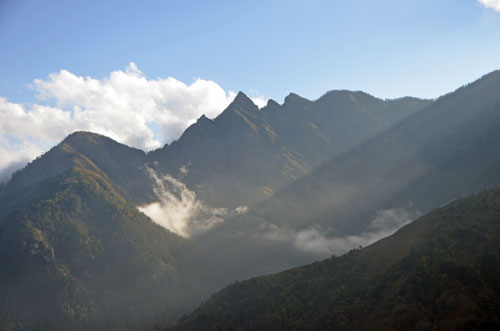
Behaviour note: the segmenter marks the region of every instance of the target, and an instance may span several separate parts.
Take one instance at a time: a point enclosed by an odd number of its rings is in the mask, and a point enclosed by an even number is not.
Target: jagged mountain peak
[[[340,236],[354,236],[378,221],[381,206],[388,215],[404,213],[407,200],[423,211],[469,191],[500,183],[498,148],[498,85],[493,84],[500,75],[494,72],[487,83],[469,87],[433,106],[433,102],[410,98],[388,102],[361,92],[338,90],[312,102],[292,92],[281,105],[271,99],[261,111],[242,91],[217,120],[201,116],[171,145],[147,154],[118,143],[101,135],[82,131],[75,132],[15,177],[11,185],[0,191],[0,252],[10,259],[11,253],[22,252],[46,262],[58,260],[52,271],[62,274],[55,282],[33,270],[13,272],[12,278],[33,277],[46,280],[51,294],[67,295],[57,287],[72,276],[80,294],[90,293],[97,298],[95,307],[83,299],[68,299],[25,303],[23,283],[4,300],[6,309],[0,309],[0,330],[5,310],[8,324],[20,312],[39,317],[31,312],[40,307],[60,307],[67,302],[78,318],[92,310],[110,317],[110,328],[124,328],[132,317],[162,320],[140,309],[139,299],[143,298],[152,304],[143,308],[164,310],[173,316],[187,312],[181,305],[189,305],[233,280],[290,268],[320,253],[310,250],[309,241],[299,247],[297,238],[313,229],[328,251]],[[185,242],[157,227],[136,210],[136,206],[160,206],[163,202],[157,193],[155,180],[149,176],[149,169],[172,177],[172,183],[165,176],[164,185],[175,196],[164,204],[172,214],[176,212],[174,205],[192,206],[199,216],[222,221],[209,232]],[[125,309],[111,315],[105,304],[124,301]],[[391,261],[385,253],[396,251],[390,247],[378,250],[377,255],[386,265]],[[0,256],[0,274],[13,266]],[[147,292],[131,280],[147,280]],[[338,293],[345,284],[327,287]],[[200,274],[199,270],[216,270],[212,275]],[[136,292],[123,297],[124,288]],[[386,269],[373,268],[374,275]],[[38,282],[31,282],[37,294]],[[129,328],[136,329],[143,325],[133,324]],[[86,330],[92,326],[79,322]],[[24,232],[29,235],[29,241],[24,240]],[[2,224],[14,226],[7,230]]]
[[[264,113],[266,113],[268,114],[277,110],[280,110],[282,106],[279,103],[272,99],[268,99],[266,106],[265,106],[260,110]]]
[[[258,108],[250,98],[244,93],[240,91],[235,98],[228,108],[233,108],[238,106],[248,111],[253,110],[257,110],[258,112]]]
[[[237,102],[241,100],[245,100],[250,101],[252,100],[244,93],[245,92],[239,91],[236,96],[233,102]]]
[[[291,93],[285,97],[283,106],[287,106],[301,104],[310,104],[313,103],[309,100],[300,96],[299,95],[294,93]]]
[[[215,124],[214,120],[207,118],[205,114],[204,114],[198,118],[196,122],[190,125],[183,133],[179,139],[173,142],[171,146],[177,145],[184,143],[188,141],[203,139],[209,132],[211,132]],[[164,149],[168,149],[169,145],[162,148]]]
[[[213,121],[217,127],[223,131],[228,131],[232,127],[239,126],[244,123],[244,127],[250,125],[255,130],[255,125],[251,122],[256,118],[260,118],[264,113],[255,105],[251,99],[242,92],[239,92],[232,103],[219,115]]]
[[[267,103],[266,107],[280,107],[281,105],[279,103],[272,99],[269,99]]]
[[[199,124],[213,124],[213,120],[210,119],[204,114],[202,115],[197,119],[196,123]]]

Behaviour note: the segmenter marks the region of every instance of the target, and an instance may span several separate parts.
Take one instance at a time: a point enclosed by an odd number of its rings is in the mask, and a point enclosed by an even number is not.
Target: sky
[[[179,137],[185,128],[203,114],[213,118],[229,104],[238,91],[243,91],[261,107],[270,97],[280,103],[291,91],[312,100],[333,89],[361,90],[382,98],[395,98],[409,95],[426,98],[435,98],[500,68],[500,0],[365,0],[353,1],[287,0],[176,1],[10,0],[0,0],[0,180],[59,142],[68,134],[76,130],[85,130],[104,134],[125,144],[150,151]]]

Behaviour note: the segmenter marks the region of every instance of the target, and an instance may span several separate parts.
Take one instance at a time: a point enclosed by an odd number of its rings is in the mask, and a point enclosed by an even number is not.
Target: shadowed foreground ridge
[[[169,326],[215,292],[234,281],[267,274],[271,274],[340,254],[388,235],[407,222],[453,199],[500,186],[500,72],[494,72],[435,101],[406,98],[384,101],[362,92],[332,91],[313,102],[291,93],[282,106],[272,101],[260,110],[242,92],[216,119],[200,118],[176,142],[148,154],[97,134],[78,131],[13,175],[11,182],[0,186],[0,330],[61,329],[129,330],[146,329],[155,324]],[[234,308],[217,301],[213,312],[201,309],[195,320],[188,318],[182,326],[219,325],[217,311],[225,311],[223,326],[272,329],[352,325],[353,321],[380,315],[380,328],[395,326],[392,302],[401,302],[400,315],[417,316],[422,329],[456,306],[460,316],[479,307],[486,321],[491,321],[482,305],[463,290],[465,300],[450,292],[451,299],[431,312],[418,310],[433,304],[414,305],[414,298],[426,293],[419,282],[434,278],[433,272],[409,283],[420,291],[397,288],[387,292],[382,288],[408,283],[404,274],[394,274],[391,281],[384,280],[390,270],[412,256],[409,251],[435,229],[433,221],[420,221],[405,228],[397,236],[355,253],[269,278],[265,290],[260,291],[261,279],[233,286],[245,293],[249,284],[256,284],[254,293],[230,295],[227,300]],[[175,219],[188,226],[198,223],[200,231],[185,239],[157,225],[137,208],[161,203],[163,215],[175,215],[179,205],[186,217]],[[450,258],[464,250],[464,246],[441,246]],[[468,270],[459,258],[457,270]],[[492,293],[478,287],[489,301]],[[274,292],[290,300],[273,299]],[[167,185],[169,176],[179,185]],[[446,291],[433,292],[433,300]],[[481,271],[480,278],[495,269]],[[441,287],[431,283],[429,289]]]
[[[363,249],[355,250],[339,258],[332,258],[270,276],[264,276],[233,284],[215,295],[194,312],[169,330],[380,330],[492,330],[500,328],[500,189],[496,189],[455,201],[444,207],[434,210],[391,236]]]

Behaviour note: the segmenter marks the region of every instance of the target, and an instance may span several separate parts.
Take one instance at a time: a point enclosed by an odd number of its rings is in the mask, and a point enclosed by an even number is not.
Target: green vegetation
[[[183,298],[180,294],[174,249],[183,242],[180,238],[154,223],[118,194],[107,176],[87,158],[81,155],[72,157],[73,168],[52,179],[51,185],[37,193],[39,200],[27,207],[17,211],[2,220],[0,238],[0,329],[86,330],[96,327],[110,329],[136,329],[176,316],[176,309],[183,306]],[[66,146],[63,151],[72,151]]]
[[[241,92],[230,106],[214,120],[203,117],[185,131],[180,140],[148,154],[94,133],[77,132],[15,174],[10,182],[0,186],[0,329],[140,329],[158,322],[164,327],[186,313],[211,293],[236,280],[280,271],[326,257],[331,239],[374,233],[370,227],[380,211],[410,208],[425,212],[460,196],[500,186],[500,93],[500,72],[494,72],[467,86],[434,101],[411,98],[380,100],[362,92],[332,91],[313,102],[290,93],[282,106],[271,100],[260,110]],[[218,295],[196,314],[200,322],[252,328],[324,328],[332,325],[395,327],[404,321],[404,328],[443,328],[440,321],[466,328],[496,323],[489,312],[496,299],[486,275],[496,275],[496,269],[485,268],[498,258],[484,253],[494,229],[485,225],[484,238],[472,230],[471,245],[478,248],[477,256],[458,244],[453,247],[455,231],[436,212],[373,246],[303,268],[234,285],[235,295],[226,298],[233,290]],[[223,222],[194,238],[183,239],[160,227],[137,210],[136,206],[156,201],[153,179],[148,176],[148,168],[179,179],[207,208],[227,208]],[[305,238],[316,247],[296,244],[299,235],[310,229],[317,230],[317,237]],[[481,210],[468,213],[470,220],[479,221]],[[445,224],[440,238],[435,231],[440,223]],[[466,227],[470,226],[457,215],[452,216]],[[189,317],[182,326],[196,325]],[[433,309],[432,299],[443,296]],[[478,282],[471,270],[480,270]],[[438,246],[427,240],[432,233]],[[459,321],[458,315],[475,318]],[[475,263],[477,257],[489,263]]]
[[[267,198],[253,204],[248,202],[248,212],[225,222],[206,235],[198,237],[194,243],[201,256],[192,256],[190,260],[209,264],[208,270],[218,270],[219,281],[212,281],[211,291],[216,291],[232,281],[280,271],[328,257],[328,248],[319,253],[308,251],[297,245],[297,235],[313,227],[317,228],[327,246],[329,240],[370,233],[372,224],[377,218],[379,212],[399,208],[421,214],[455,199],[491,188],[500,187],[500,140],[500,70],[490,74],[467,86],[432,102],[425,107],[377,134],[373,126],[374,136],[352,147],[344,138],[354,138],[356,134],[350,135],[348,120],[363,124],[367,117],[372,125],[380,123],[372,118],[386,118],[373,109],[383,109],[392,114],[386,104],[407,106],[415,101],[405,99],[382,102],[361,92],[333,91],[313,103],[292,94],[282,107],[272,103],[260,111],[268,113],[266,121],[283,141],[299,141],[301,153],[311,152],[305,159],[311,165],[315,153],[326,146],[332,150],[321,166],[284,187],[277,182],[282,170],[277,174],[248,162],[243,174],[250,177],[253,183],[239,186],[234,184],[233,177],[225,177],[214,186],[206,185],[219,193],[241,188],[251,195],[253,185],[258,185],[259,194]],[[333,144],[314,139],[308,133],[311,128],[310,122],[314,122]],[[247,158],[262,155],[245,149],[238,144],[242,154],[248,152]],[[259,178],[261,172],[274,174],[270,180]],[[338,141],[349,150],[334,150]],[[306,145],[309,137],[318,144]],[[324,128],[323,123],[334,128],[330,131]],[[281,159],[289,163],[284,152]],[[316,116],[325,120],[311,120]],[[281,120],[271,121],[272,116]],[[360,130],[369,130],[361,125]],[[373,110],[367,114],[364,109]]]
[[[238,282],[217,293],[190,316],[183,318],[173,330],[368,330],[492,330],[500,327],[500,236],[500,190],[494,190],[459,200],[447,206],[434,211],[404,228],[392,236],[364,249],[352,251],[346,255],[329,259],[274,275],[255,278],[242,282]],[[382,268],[385,260],[391,261]],[[411,249],[407,242],[412,241]]]

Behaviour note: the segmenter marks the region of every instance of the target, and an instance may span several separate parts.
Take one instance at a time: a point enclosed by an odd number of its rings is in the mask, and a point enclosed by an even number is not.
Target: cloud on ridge
[[[12,172],[62,140],[67,135],[78,130],[89,131],[105,135],[127,145],[145,150],[155,149],[178,138],[187,127],[203,114],[210,118],[215,117],[226,108],[236,95],[233,91],[226,91],[214,81],[199,79],[188,85],[172,77],[164,78],[148,79],[133,62],[125,70],[112,71],[107,77],[101,79],[79,76],[65,70],[50,74],[47,79],[35,79],[32,85],[38,100],[36,104],[26,105],[9,102],[0,96],[0,152],[3,156],[0,160],[0,181],[9,177]],[[255,98],[256,103],[262,104],[265,100],[261,98]]]

